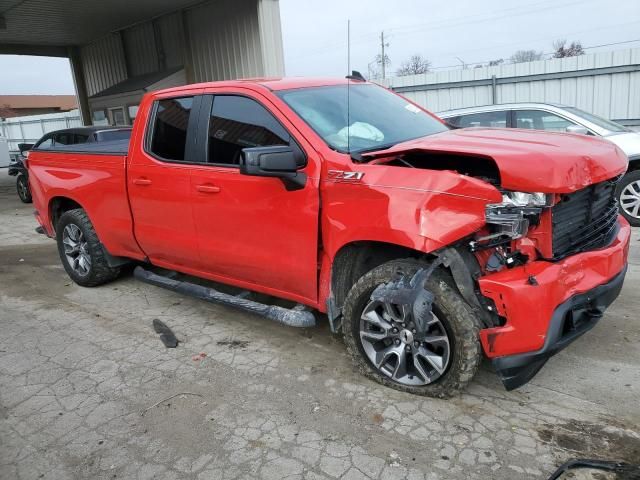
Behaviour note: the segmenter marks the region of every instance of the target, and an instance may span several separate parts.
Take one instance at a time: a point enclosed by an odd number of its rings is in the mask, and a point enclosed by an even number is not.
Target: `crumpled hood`
[[[532,192],[559,193],[568,193],[614,177],[626,171],[628,164],[627,156],[611,142],[595,137],[589,136],[518,129],[468,128],[448,131],[398,144],[388,149],[362,154],[365,159],[381,158],[403,153],[436,152],[493,158],[500,171],[502,187],[509,190]]]

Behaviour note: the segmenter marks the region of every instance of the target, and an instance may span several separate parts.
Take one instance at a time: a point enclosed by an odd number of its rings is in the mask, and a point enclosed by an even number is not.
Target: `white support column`
[[[263,75],[269,77],[279,77],[284,76],[285,71],[284,66],[284,58],[279,4],[279,0],[258,0],[258,19],[263,68],[264,70]]]

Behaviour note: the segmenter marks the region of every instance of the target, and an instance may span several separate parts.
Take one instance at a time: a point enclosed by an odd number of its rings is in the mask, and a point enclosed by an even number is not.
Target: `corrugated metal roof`
[[[0,30],[0,45],[17,44],[59,46],[84,45],[100,37],[138,22],[199,3],[197,0],[63,0],[0,0],[0,14],[6,19],[6,29]]]

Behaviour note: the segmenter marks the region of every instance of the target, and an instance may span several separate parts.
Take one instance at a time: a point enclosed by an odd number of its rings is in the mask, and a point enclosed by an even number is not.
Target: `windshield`
[[[448,130],[445,125],[401,97],[381,87],[371,84],[351,85],[347,94],[347,85],[341,85],[280,91],[278,95],[333,149],[346,153],[351,153],[390,147],[397,143]],[[350,103],[347,109],[347,97]]]
[[[626,132],[630,130],[625,127],[614,122],[584,111],[580,109],[573,107],[562,107],[567,111],[581,117],[586,120],[600,127],[613,132]]]

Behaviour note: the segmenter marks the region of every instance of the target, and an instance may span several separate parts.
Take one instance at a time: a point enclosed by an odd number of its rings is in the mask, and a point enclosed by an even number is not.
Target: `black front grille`
[[[607,181],[592,185],[584,189],[568,194],[563,195],[561,201],[552,208],[553,235],[552,235],[554,259],[559,259],[579,252],[597,249],[604,247],[611,243],[617,229],[617,219],[618,211],[615,190],[619,177]]]

